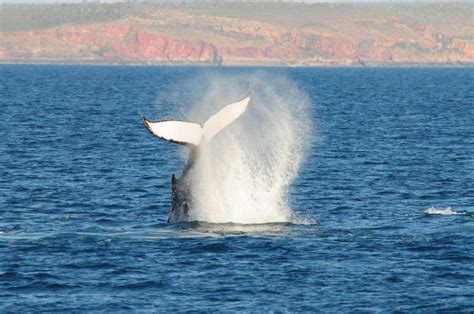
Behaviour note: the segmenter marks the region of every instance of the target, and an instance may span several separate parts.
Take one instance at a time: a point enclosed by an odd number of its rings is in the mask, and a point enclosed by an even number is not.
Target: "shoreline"
[[[73,62],[67,62],[56,60],[41,61],[29,60],[20,61],[4,60],[0,60],[0,65],[51,65],[74,66],[108,66],[112,67],[116,66],[131,67],[176,67],[231,68],[245,67],[248,68],[474,68],[474,62],[415,62],[411,63],[407,62],[393,62],[389,63],[379,62],[365,62],[364,64],[356,63],[349,64],[345,63],[296,64],[288,64],[284,62],[241,62],[243,63],[234,62],[230,64],[225,64],[219,65],[210,63],[188,62]]]

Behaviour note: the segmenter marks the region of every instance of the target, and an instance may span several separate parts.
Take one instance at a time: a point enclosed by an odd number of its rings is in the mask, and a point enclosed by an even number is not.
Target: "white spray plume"
[[[304,159],[305,148],[311,134],[311,122],[308,97],[298,89],[296,85],[287,79],[273,75],[259,74],[251,74],[230,78],[222,75],[209,77],[196,84],[208,91],[201,101],[190,110],[187,118],[191,121],[203,121],[222,106],[242,98],[251,90],[252,96],[250,107],[244,115],[208,143],[200,148],[200,156],[189,175],[194,197],[194,206],[190,213],[190,220],[205,221],[215,223],[251,223],[294,222],[295,216],[289,205],[288,192],[289,186],[296,176]],[[202,82],[209,85],[203,87]]]

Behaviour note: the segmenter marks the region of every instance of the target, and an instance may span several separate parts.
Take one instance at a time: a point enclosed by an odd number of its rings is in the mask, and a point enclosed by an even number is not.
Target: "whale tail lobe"
[[[149,121],[145,116],[141,117],[146,128],[154,135],[164,140],[177,144],[194,147],[199,146],[203,140],[208,141],[212,140],[216,135],[241,116],[247,110],[251,97],[250,92],[246,97],[239,101],[225,106],[207,119],[207,121],[202,124],[182,121],[159,121],[155,122]]]

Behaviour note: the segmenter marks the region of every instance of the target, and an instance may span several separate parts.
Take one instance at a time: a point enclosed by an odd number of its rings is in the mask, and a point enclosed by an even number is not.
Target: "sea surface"
[[[335,69],[152,67],[17,65],[0,65],[0,312],[51,312],[207,311],[362,312],[474,312],[474,68],[380,69],[339,68]],[[251,76],[256,72],[291,80],[309,99],[314,131],[307,146],[306,160],[290,190],[291,206],[303,222],[252,225],[193,223],[166,224],[171,204],[170,173],[180,173],[184,163],[180,147],[157,140],[144,129],[140,115],[170,118],[186,110],[185,104],[199,100],[207,90],[189,89],[190,83],[200,85],[201,78]]]

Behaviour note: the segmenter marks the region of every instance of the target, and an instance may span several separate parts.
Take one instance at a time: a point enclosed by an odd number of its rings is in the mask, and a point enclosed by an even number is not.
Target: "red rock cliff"
[[[428,24],[417,20],[412,7],[396,7],[397,15],[392,15],[388,9],[380,11],[376,8],[368,12],[350,6],[350,15],[344,15],[329,6],[296,6],[287,7],[295,12],[286,12],[278,18],[271,17],[237,18],[232,11],[219,10],[215,14],[213,7],[182,7],[138,6],[137,14],[114,20],[75,25],[62,24],[37,30],[0,32],[0,61],[29,62],[83,62],[106,63],[231,64],[348,65],[354,64],[461,63],[473,64],[474,60],[474,36],[468,20],[456,22],[460,13],[467,8],[453,5],[429,7],[435,15],[446,14],[445,19],[455,16],[451,24]],[[314,10],[314,15],[304,16],[305,10]],[[450,10],[459,15],[442,12]],[[273,8],[278,13],[276,3]]]

